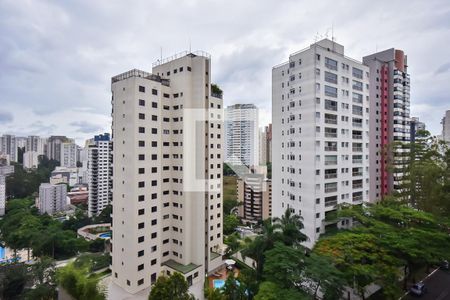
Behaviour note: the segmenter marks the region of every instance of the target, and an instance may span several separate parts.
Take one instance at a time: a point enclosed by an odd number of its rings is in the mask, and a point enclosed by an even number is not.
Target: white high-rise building
[[[136,297],[138,292],[147,299],[149,289],[161,273],[178,272],[184,275],[190,285],[195,285],[201,292],[206,273],[212,272],[222,265],[221,254],[223,250],[222,237],[222,126],[223,119],[222,98],[211,94],[211,60],[209,55],[203,52],[178,55],[153,64],[153,74],[135,69],[112,78],[113,128],[113,174],[112,270],[113,288],[117,286]]]
[[[255,166],[259,165],[259,138],[258,115],[258,108],[252,104],[235,104],[226,108],[225,113],[225,162],[234,165],[238,165]]]
[[[369,76],[368,67],[357,61],[344,56],[344,47],[328,39],[324,39],[299,52],[291,54],[288,61],[272,69],[272,109],[273,133],[272,137],[273,183],[273,215],[279,218],[288,208],[303,217],[304,232],[310,238],[306,246],[312,246],[322,233],[331,227],[339,226],[339,224],[330,224],[325,221],[327,214],[335,210],[337,204],[345,203],[358,204],[368,200],[369,186]]]
[[[44,138],[37,136],[28,136],[26,142],[25,152],[27,152],[31,151],[35,152],[39,155],[43,155],[45,154],[46,140],[47,142],[46,138]]]
[[[9,156],[9,160],[12,162],[17,162],[18,156],[18,151],[16,142],[16,138],[14,135],[4,134],[0,139],[0,154],[10,155]]]
[[[24,168],[29,169],[37,168],[39,164],[39,156],[38,152],[32,151],[25,151],[23,155],[23,166]]]
[[[66,142],[68,143],[61,143],[60,148],[61,146],[61,151],[60,166],[62,167],[73,168],[77,166],[77,146],[75,143],[71,142]]]
[[[55,213],[60,212],[65,210],[67,206],[67,186],[64,184],[59,184],[55,185],[48,183],[42,183],[39,188],[39,197],[37,200],[37,207],[42,215],[46,213],[50,215]]]
[[[9,155],[0,154],[0,216],[2,216],[5,214],[6,200],[6,176],[12,173],[14,173],[14,166],[10,166]]]
[[[94,143],[88,147],[88,166],[87,164],[88,176],[89,194],[88,203],[88,213],[90,217],[97,215],[109,204],[111,203],[112,197],[112,145],[109,134],[105,133],[94,137]]]
[[[442,125],[442,140],[447,141],[445,142],[450,143],[450,110],[447,110],[444,117],[443,118],[441,123]]]
[[[261,128],[259,132],[259,165],[266,165],[267,163],[267,136],[266,132],[264,128]]]

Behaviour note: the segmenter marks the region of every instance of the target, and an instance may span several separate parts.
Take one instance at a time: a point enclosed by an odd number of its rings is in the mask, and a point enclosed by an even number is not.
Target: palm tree
[[[291,209],[288,208],[280,219],[277,217],[273,219],[274,227],[277,229],[281,230],[282,239],[285,245],[290,246],[298,246],[303,242],[308,240],[308,237],[300,231],[304,228],[302,220],[303,220],[301,216],[293,213]]]

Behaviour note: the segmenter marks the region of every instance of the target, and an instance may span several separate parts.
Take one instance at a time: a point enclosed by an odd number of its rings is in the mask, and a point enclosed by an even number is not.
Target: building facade
[[[412,117],[410,123],[410,139],[411,143],[414,143],[416,138],[416,135],[418,131],[426,130],[426,126],[425,123],[421,122],[418,117]]]
[[[45,149],[45,155],[50,159],[60,161],[61,159],[61,144],[67,142],[69,142],[69,139],[65,136],[50,136],[47,141],[47,146]]]
[[[153,65],[153,74],[138,70],[132,70],[112,78],[113,127],[113,174],[112,269],[113,283],[129,293],[134,294],[151,287],[159,275],[176,271],[184,275],[190,285],[203,285],[205,274],[213,271],[222,264],[221,252],[223,251],[222,236],[222,124],[223,120],[222,99],[211,95],[211,60],[208,54],[202,53],[187,53],[157,62]]]
[[[9,159],[9,155],[4,154],[0,154],[0,217],[4,216],[5,212],[6,204],[6,177],[10,174],[14,173],[14,166],[9,165],[10,163]]]
[[[238,206],[238,215],[244,223],[256,224],[271,217],[272,215],[272,187],[271,180],[268,180],[265,173],[250,173],[239,177],[237,180],[237,200],[242,204]]]
[[[23,166],[24,168],[29,169],[37,168],[39,164],[39,156],[38,152],[32,151],[25,151],[23,155]]]
[[[370,130],[370,150],[371,154],[370,161],[371,182],[370,191],[370,201],[378,201],[385,196],[401,189],[403,174],[402,170],[407,162],[408,146],[402,147],[401,143],[410,144],[410,76],[407,71],[407,57],[402,50],[392,48],[363,57],[364,64],[368,66],[371,75],[370,82],[370,92],[371,96],[370,109],[371,113]]]
[[[259,138],[258,115],[258,108],[252,104],[235,104],[226,108],[225,113],[225,162],[232,165],[236,165],[255,166],[259,165]]]
[[[0,139],[0,154],[4,154],[9,156],[9,160],[12,162],[17,162],[18,156],[18,151],[16,142],[16,138],[14,135],[4,134]]]
[[[270,123],[269,125],[265,127],[266,143],[266,159],[267,163],[271,163],[272,161],[272,124]]]
[[[441,122],[442,126],[442,140],[447,141],[445,142],[450,143],[450,110],[447,110]]]
[[[37,201],[38,202],[36,206],[41,214],[46,214],[52,215],[58,212],[61,212],[65,210],[67,206],[67,188],[65,184],[59,184],[55,185],[48,183],[42,183],[39,188],[39,197]]]
[[[328,223],[325,216],[336,209],[336,205],[341,203],[358,204],[368,200],[369,184],[369,69],[360,62],[344,56],[344,47],[330,40],[326,39],[313,44],[308,48],[290,55],[289,61],[273,68],[272,73],[272,110],[273,133],[272,137],[273,149],[272,157],[273,163],[272,181],[273,187],[273,216],[280,217],[288,208],[303,217],[304,232],[310,240],[305,245],[311,247],[321,234],[329,228],[338,224]]]
[[[94,143],[88,147],[88,180],[89,190],[88,211],[89,217],[98,215],[112,200],[112,145],[109,134],[106,133],[102,135],[98,135],[94,137]]]
[[[259,165],[266,165],[267,163],[267,137],[266,135],[265,128],[263,128],[259,130]]]
[[[60,151],[61,156],[59,160],[60,162],[60,166],[62,167],[73,168],[77,167],[77,152],[78,152],[76,144],[71,142],[65,142],[60,144],[61,153]]]

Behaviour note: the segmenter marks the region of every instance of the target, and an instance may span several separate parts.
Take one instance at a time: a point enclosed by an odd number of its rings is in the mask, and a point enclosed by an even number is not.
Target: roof
[[[198,265],[191,263],[187,265],[184,265],[175,261],[172,259],[169,260],[164,262],[161,264],[169,267],[181,273],[185,274],[190,272],[200,267],[200,265]]]

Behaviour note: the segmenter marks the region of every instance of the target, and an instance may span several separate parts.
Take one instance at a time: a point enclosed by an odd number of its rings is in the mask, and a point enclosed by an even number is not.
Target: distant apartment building
[[[421,122],[418,117],[412,117],[410,123],[410,139],[411,143],[414,143],[416,138],[416,135],[418,131],[426,130],[426,126],[425,123]]]
[[[43,155],[45,154],[46,144],[46,138],[44,138],[37,136],[28,136],[26,140],[26,143],[25,152],[35,152],[39,154],[37,155]]]
[[[238,215],[244,223],[256,224],[271,217],[272,215],[272,184],[270,179],[267,179],[267,170],[263,171],[264,172],[258,171],[240,176],[237,180],[237,200],[242,204],[238,206]]]
[[[60,162],[60,166],[63,167],[72,168],[77,167],[77,152],[78,152],[76,144],[71,142],[64,142],[66,143],[61,143],[60,148],[61,146],[61,156],[59,160]]]
[[[0,139],[0,154],[4,154],[9,156],[9,160],[12,162],[17,162],[18,160],[18,151],[16,141],[16,136],[7,134],[4,134]]]
[[[307,49],[291,54],[288,61],[272,68],[272,114],[273,130],[272,134],[273,148],[272,158],[273,162],[272,180],[273,200],[273,217],[279,217],[288,209],[303,216],[304,232],[309,238],[305,245],[311,247],[323,232],[339,225],[326,220],[327,215],[336,210],[336,205],[344,203],[359,204],[369,200],[369,68],[361,63],[344,55],[344,46],[327,39],[311,44]]]
[[[50,183],[55,185],[56,184],[64,183],[69,185],[70,186],[74,186],[79,183],[80,183],[80,176],[77,168],[56,167],[51,173],[50,182]]]
[[[36,205],[40,213],[43,214],[48,213],[46,214],[52,215],[58,212],[64,211],[67,206],[67,185],[63,184],[54,185],[49,183],[42,183],[39,188],[39,196]]]
[[[270,123],[269,125],[265,127],[266,145],[266,159],[267,163],[271,163],[272,161],[272,124]]]
[[[60,161],[61,159],[61,144],[63,143],[70,142],[70,140],[65,136],[50,136],[47,140],[47,144],[46,151],[45,155],[50,159]]]
[[[88,163],[87,167],[88,173],[89,196],[88,205],[88,213],[90,217],[98,215],[112,200],[112,144],[109,133],[105,133],[105,134],[94,136],[94,143],[88,147]]]
[[[26,147],[27,138],[25,137],[16,137],[16,147],[18,148],[22,148],[24,151]]]
[[[442,126],[442,140],[447,141],[445,142],[450,143],[450,110],[447,110],[441,122]]]
[[[9,159],[9,155],[0,154],[0,217],[4,216],[5,212],[6,204],[6,177],[10,174],[14,173],[14,166],[9,165],[10,163]]]
[[[234,165],[256,166],[259,165],[259,138],[258,115],[258,108],[252,104],[234,104],[236,105],[228,106],[225,110],[225,162]]]
[[[39,164],[39,156],[38,152],[32,151],[25,151],[23,155],[23,166],[24,168],[29,169],[37,168]]]
[[[363,57],[363,63],[369,67],[370,76],[370,93],[371,97],[370,106],[371,117],[370,122],[370,176],[371,180],[370,193],[370,201],[380,200],[385,196],[401,189],[404,168],[407,161],[408,147],[396,146],[394,144],[410,143],[410,76],[407,69],[407,57],[402,50],[393,48]]]
[[[259,165],[266,165],[267,163],[267,137],[266,135],[265,128],[263,128],[259,130]]]
[[[206,274],[214,271],[222,265],[223,244],[222,239],[222,132],[223,113],[221,95],[212,95],[211,90],[211,60],[209,54],[201,52],[181,54],[153,64],[153,74],[135,69],[113,77],[112,82],[113,124],[112,128],[113,146],[113,174],[112,257],[112,280],[114,285],[129,293],[134,294],[150,288],[160,274],[179,272],[187,279],[189,285],[194,285],[202,289]]]

